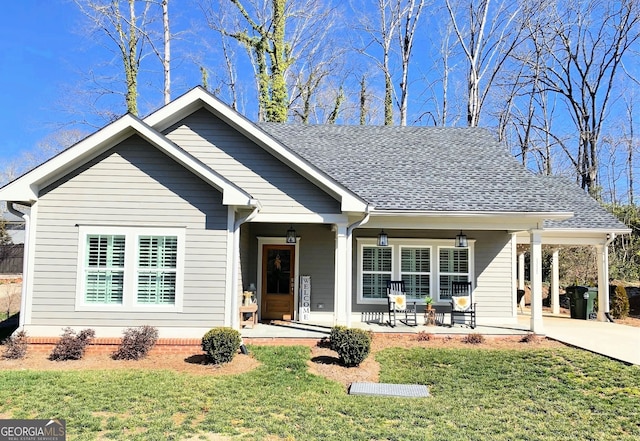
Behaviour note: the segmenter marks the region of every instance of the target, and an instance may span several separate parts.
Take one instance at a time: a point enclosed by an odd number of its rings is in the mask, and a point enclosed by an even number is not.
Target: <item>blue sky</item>
[[[64,115],[55,110],[63,85],[76,75],[76,69],[86,62],[85,54],[78,48],[79,36],[73,32],[82,20],[73,2],[54,0],[21,0],[3,2],[2,14],[0,14],[0,82],[2,86],[0,102],[0,161],[15,159],[23,150],[31,150],[37,142],[48,134],[56,124],[64,122]]]

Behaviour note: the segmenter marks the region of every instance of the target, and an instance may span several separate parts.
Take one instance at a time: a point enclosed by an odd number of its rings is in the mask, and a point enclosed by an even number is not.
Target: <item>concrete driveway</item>
[[[573,319],[566,316],[543,316],[545,335],[552,339],[602,355],[630,364],[640,365],[640,328],[613,323]],[[529,316],[522,315],[518,317],[529,320]]]

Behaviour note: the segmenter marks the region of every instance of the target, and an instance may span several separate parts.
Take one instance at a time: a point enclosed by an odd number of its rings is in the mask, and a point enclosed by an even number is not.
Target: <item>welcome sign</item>
[[[310,313],[310,306],[311,284],[311,276],[300,276],[299,299],[299,321],[308,321]]]

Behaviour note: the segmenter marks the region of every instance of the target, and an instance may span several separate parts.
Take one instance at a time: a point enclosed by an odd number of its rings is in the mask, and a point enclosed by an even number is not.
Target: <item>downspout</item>
[[[365,215],[362,219],[347,226],[347,263],[346,261],[348,287],[346,287],[347,295],[346,315],[347,321],[347,326],[351,326],[351,320],[353,296],[352,287],[353,287],[352,270],[352,263],[353,245],[352,234],[355,229],[367,223],[370,219],[370,207],[367,205],[367,210]],[[338,308],[338,305],[334,306]]]
[[[232,292],[230,309],[232,310],[231,325],[232,329],[239,329],[239,308],[238,301],[239,297],[236,291],[239,279],[239,263],[240,257],[239,253],[240,239],[240,227],[242,224],[251,220],[256,216],[261,208],[260,203],[256,200],[252,199],[249,203],[254,206],[252,212],[246,216],[240,218],[235,221],[233,231],[233,247],[232,270]]]
[[[607,235],[607,239],[604,244],[603,253],[605,253],[604,259],[606,257],[607,266],[606,264],[607,270],[607,279],[609,275],[608,252],[608,246],[614,241],[616,237],[615,233],[611,233]],[[606,303],[606,310],[604,311],[604,315],[608,322],[614,323],[614,321],[610,314],[609,308],[610,297]],[[607,289],[609,289],[609,281],[607,280]]]
[[[23,254],[22,282],[21,293],[21,305],[19,321],[19,327],[24,329],[27,312],[27,298],[28,286],[30,274],[28,274],[29,251],[30,243],[30,214],[19,211],[12,205],[17,202],[7,201],[6,205],[8,212],[25,220],[25,232]],[[30,203],[19,203],[23,205],[31,207]]]

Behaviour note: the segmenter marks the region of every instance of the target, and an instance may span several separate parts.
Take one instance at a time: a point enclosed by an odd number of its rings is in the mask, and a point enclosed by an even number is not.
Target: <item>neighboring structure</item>
[[[196,88],[144,119],[126,115],[1,189],[0,197],[16,215],[15,204],[29,205],[21,323],[31,335],[58,335],[61,326],[93,327],[99,336],[118,336],[125,327],[147,325],[159,327],[162,336],[200,337],[211,326],[239,326],[239,309],[243,291],[255,288],[260,319],[308,319],[313,322],[348,324],[386,310],[385,281],[402,278],[415,298],[431,295],[442,312],[448,310],[450,281],[471,280],[478,305],[478,324],[516,323],[517,243],[531,243],[532,279],[532,330],[542,332],[541,243],[576,243],[593,245],[600,251],[601,312],[608,310],[606,247],[614,236],[629,230],[576,187],[527,172],[487,131],[475,128],[379,127],[367,126],[307,126],[252,123],[202,89]],[[302,275],[307,277],[304,296],[298,293]],[[465,236],[467,243],[455,244],[455,236]],[[387,246],[378,245],[379,238],[387,237]]]
[[[11,244],[23,244],[25,236],[25,223],[23,218],[12,213],[6,212],[2,212],[2,218],[5,223],[5,227],[8,234],[11,239]]]

